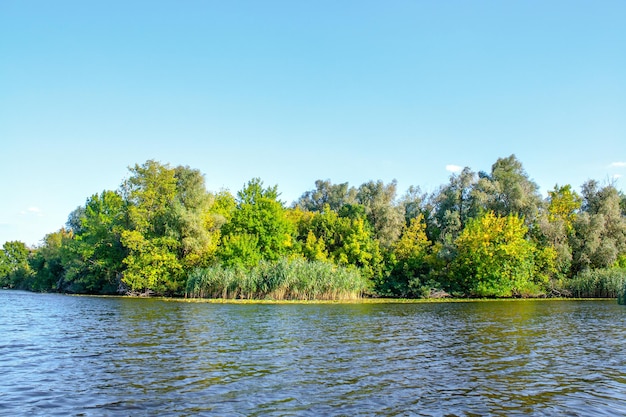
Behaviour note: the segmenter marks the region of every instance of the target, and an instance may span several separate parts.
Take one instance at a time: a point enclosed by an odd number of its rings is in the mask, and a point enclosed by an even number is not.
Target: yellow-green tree
[[[261,179],[255,178],[248,182],[244,188],[237,194],[236,205],[229,222],[224,225],[219,256],[226,265],[241,265],[247,267],[252,267],[261,259],[276,260],[288,255],[293,245],[292,236],[295,232],[295,225],[289,221],[282,203],[278,199],[277,187],[264,187]]]
[[[124,260],[126,267],[123,280],[134,291],[148,290],[168,294],[180,294],[184,288],[186,277],[185,271],[195,267],[207,265],[217,248],[217,231],[218,223],[210,211],[213,200],[206,190],[203,176],[199,171],[180,166],[175,168],[151,160],[130,169],[132,176],[122,185],[128,207],[129,228],[121,233],[121,242],[128,250],[128,254]]]
[[[461,291],[469,296],[488,297],[504,297],[529,295],[539,290],[533,280],[535,246],[526,239],[527,229],[522,218],[512,214],[505,217],[496,216],[492,211],[481,217],[472,219],[455,242],[458,254],[453,263],[453,280]]]
[[[422,296],[422,287],[425,282],[429,269],[428,257],[432,243],[428,238],[426,232],[426,226],[423,215],[419,214],[417,217],[410,220],[409,224],[404,227],[401,237],[395,244],[393,248],[393,258],[395,261],[390,277],[384,285],[384,289],[385,295],[402,296]]]

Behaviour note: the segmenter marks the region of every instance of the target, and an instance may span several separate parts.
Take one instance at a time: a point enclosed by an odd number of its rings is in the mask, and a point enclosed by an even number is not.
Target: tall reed
[[[196,298],[257,299],[292,300],[327,300],[356,299],[361,297],[368,287],[368,281],[354,268],[341,267],[330,263],[318,261],[308,261],[299,259],[281,259],[277,261],[262,261],[249,271],[242,268],[225,268],[221,266],[215,266],[207,268],[199,268],[190,273],[187,281],[186,296]]]
[[[571,292],[574,297],[587,298],[617,298],[624,289],[626,282],[626,269],[613,268],[611,269],[603,269],[583,271],[571,279],[567,284],[567,289]]]

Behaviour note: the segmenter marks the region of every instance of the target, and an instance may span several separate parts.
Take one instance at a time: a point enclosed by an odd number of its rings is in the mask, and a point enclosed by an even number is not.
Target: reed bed
[[[626,269],[615,268],[611,269],[601,269],[584,271],[578,274],[569,281],[566,286],[574,297],[583,298],[617,298],[623,293],[626,283]]]
[[[256,266],[250,270],[234,267],[227,268],[220,266],[195,269],[188,277],[185,297],[196,298],[299,300],[344,300],[359,299],[368,288],[368,282],[357,269],[337,266],[326,262],[315,261],[311,262],[303,259],[282,259],[277,261],[262,261]]]

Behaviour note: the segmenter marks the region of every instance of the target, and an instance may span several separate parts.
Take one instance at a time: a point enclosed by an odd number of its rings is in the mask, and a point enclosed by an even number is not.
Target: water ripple
[[[0,291],[0,415],[95,416],[155,415],[162,416],[209,415],[278,416],[372,416],[573,415],[626,415],[626,309],[613,302],[575,302],[543,301],[440,304],[250,305],[191,304],[145,299],[75,297]]]

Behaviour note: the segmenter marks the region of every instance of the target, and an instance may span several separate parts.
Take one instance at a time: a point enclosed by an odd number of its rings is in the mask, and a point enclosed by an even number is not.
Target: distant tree
[[[364,276],[369,279],[381,279],[383,258],[378,241],[373,237],[371,228],[365,218],[364,211],[360,204],[343,206],[342,210],[345,216],[341,216],[327,205],[319,212],[315,212],[308,215],[301,215],[297,224],[297,235],[303,256],[310,261],[327,260],[342,266],[351,266],[359,268]]]
[[[429,207],[428,194],[423,192],[419,186],[410,186],[404,195],[400,198],[400,205],[404,214],[405,224],[408,225],[412,219],[417,218],[420,214],[424,216],[424,220],[428,218],[433,210]]]
[[[13,288],[29,277],[31,273],[29,264],[30,250],[23,242],[17,241],[6,241],[3,245],[0,255],[0,287],[4,287]]]
[[[532,226],[535,221],[542,206],[542,199],[539,193],[537,184],[530,180],[521,163],[515,156],[514,154],[506,158],[499,158],[492,166],[491,173],[479,175],[480,178],[476,186],[475,198],[478,203],[482,202],[486,211],[492,211],[496,214],[503,217],[513,214],[523,218],[527,226]]]
[[[30,265],[33,272],[33,277],[24,283],[23,289],[41,292],[55,292],[60,290],[66,274],[66,266],[68,263],[67,244],[73,239],[73,231],[66,229],[60,229],[59,231],[46,235],[43,240],[42,245],[36,248],[33,255],[30,260]]]
[[[548,192],[548,220],[551,222],[561,222],[567,234],[570,234],[573,230],[573,224],[580,209],[582,204],[582,198],[572,189],[570,184],[560,187],[556,184],[553,190]]]
[[[332,211],[339,211],[343,205],[356,203],[356,189],[349,187],[349,183],[333,184],[328,180],[317,180],[315,184],[316,189],[305,192],[296,203],[296,206],[304,210],[321,212],[327,204]]]
[[[435,226],[438,233],[432,233],[437,240],[449,244],[457,238],[469,220],[478,214],[474,196],[474,190],[477,180],[476,174],[466,167],[458,174],[453,174],[450,178],[449,183],[441,187],[438,193],[434,196],[435,210]]]
[[[398,239],[405,223],[404,218],[403,207],[395,202],[396,197],[397,183],[395,180],[388,184],[384,184],[381,180],[375,182],[371,181],[363,184],[358,188],[356,196],[356,201],[364,207],[367,220],[372,227],[374,232],[374,236],[384,248],[390,248]]]
[[[543,259],[544,265],[540,272],[549,278],[562,278],[569,275],[573,257],[570,242],[574,234],[574,224],[582,203],[581,197],[571,189],[570,185],[561,186],[556,185],[553,190],[548,192],[547,209],[540,212],[537,219],[538,227],[534,230],[533,237],[538,247],[537,264]]]

